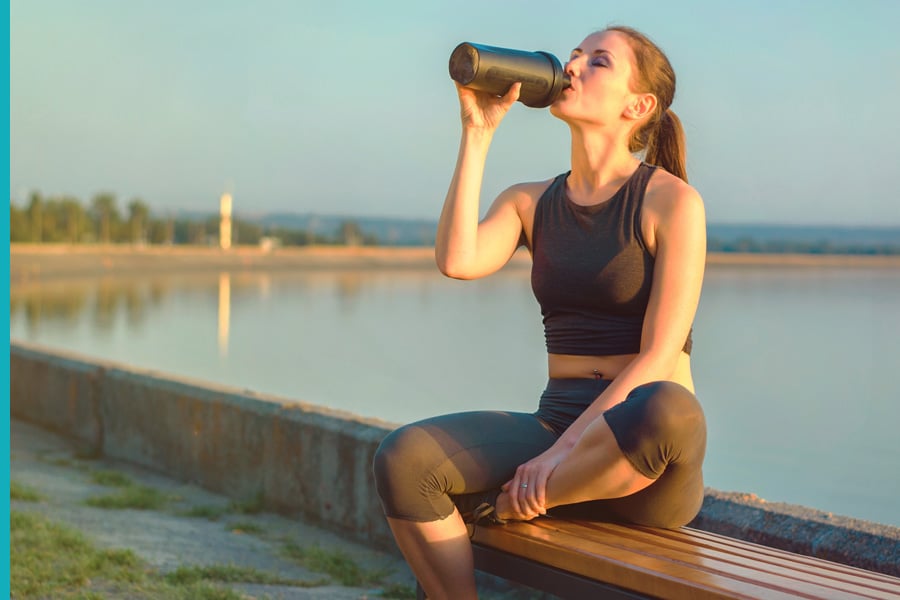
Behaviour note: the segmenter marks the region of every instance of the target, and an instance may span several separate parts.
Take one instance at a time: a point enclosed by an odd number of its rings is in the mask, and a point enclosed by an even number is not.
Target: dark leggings
[[[477,411],[440,416],[399,427],[383,440],[376,453],[374,463],[375,482],[387,517],[420,522],[444,519],[454,511],[454,497],[490,492],[512,478],[517,467],[551,447],[562,433],[611,382],[606,380],[580,379],[550,379],[535,414],[488,411]],[[686,524],[698,513],[703,497],[702,462],[705,451],[706,431],[702,410],[695,396],[683,386],[669,382],[655,382],[637,387],[624,401],[603,413],[622,451],[638,472],[656,481],[642,491],[620,498],[599,500],[553,508],[550,514],[588,519],[621,521],[651,526],[673,528]]]

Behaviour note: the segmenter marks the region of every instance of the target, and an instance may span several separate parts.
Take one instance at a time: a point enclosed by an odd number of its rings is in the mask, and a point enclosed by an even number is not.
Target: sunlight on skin
[[[471,545],[465,525],[458,511],[454,510],[452,514],[446,518],[438,521],[424,522],[415,522],[392,518],[386,519],[403,554],[430,600],[477,600],[477,592],[474,576],[474,562]]]
[[[623,497],[637,492],[647,487],[655,481],[640,474],[622,453],[605,419],[599,418],[591,425],[563,462],[558,465],[548,478],[543,512],[556,506],[600,499]],[[530,520],[544,513],[528,510],[516,503],[520,498],[513,498],[509,492],[503,492],[498,497],[496,503],[497,516],[504,519],[519,520]]]

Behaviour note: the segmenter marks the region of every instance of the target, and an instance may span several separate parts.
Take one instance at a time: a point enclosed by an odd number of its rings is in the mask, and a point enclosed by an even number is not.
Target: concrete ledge
[[[106,362],[94,363],[71,354],[47,351],[34,346],[11,344],[11,414],[89,444],[105,455],[154,469],[241,501],[261,501],[266,508],[285,514],[300,514],[314,522],[380,548],[395,550],[391,534],[382,516],[371,474],[372,459],[379,442],[393,426],[339,411],[161,375]]]
[[[689,526],[773,547],[900,577],[900,528],[837,515],[801,506],[783,503],[770,503],[751,494],[719,491],[707,488],[701,512]]]
[[[150,372],[19,343],[11,343],[11,414],[81,441],[105,455],[162,471],[173,477],[195,483],[238,500],[261,500],[266,508],[286,514],[300,514],[314,522],[380,548],[395,550],[392,538],[382,515],[371,474],[372,458],[379,442],[395,425],[321,407]],[[796,505],[766,503],[754,496],[708,489],[702,510],[691,526],[741,539],[900,577],[900,528],[832,515]]]
[[[47,428],[77,439],[87,445],[92,453],[102,450],[104,429],[100,420],[97,387],[102,377],[103,367],[99,364],[76,358],[72,355],[51,354],[27,347],[11,345],[10,362],[10,386],[11,414],[30,421],[38,423]]]

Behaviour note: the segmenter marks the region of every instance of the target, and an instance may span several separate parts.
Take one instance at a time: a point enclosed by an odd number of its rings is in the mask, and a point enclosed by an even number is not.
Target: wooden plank
[[[649,594],[674,598],[725,597],[765,598],[884,597],[884,592],[856,585],[844,590],[829,581],[800,579],[783,568],[763,570],[722,550],[701,549],[700,555],[688,544],[666,545],[664,538],[633,528],[592,523],[588,526],[578,523],[548,519],[539,519],[529,523],[511,524],[501,528],[476,528],[476,541],[561,568]],[[705,596],[697,595],[703,589]]]
[[[897,582],[898,578],[887,574],[871,571],[832,561],[822,558],[809,556],[775,548],[757,543],[738,539],[719,534],[688,528],[682,528],[678,530],[653,530],[662,535],[689,535],[690,539],[699,543],[705,541],[710,543],[727,545],[737,548],[747,548],[758,554],[769,554],[773,556],[781,556],[787,554],[795,561],[813,565],[823,562],[828,564],[830,568],[843,572],[852,573],[872,579],[877,579],[887,582]],[[651,529],[634,526],[635,529]]]
[[[728,598],[779,600],[797,599],[798,595],[760,586],[754,582],[721,575],[713,571],[701,570],[679,563],[619,547],[613,544],[586,541],[565,533],[555,532],[550,536],[527,526],[525,530],[517,529],[523,524],[510,524],[503,527],[476,527],[474,542],[492,547],[576,573],[649,595],[676,600],[716,600]]]
[[[760,578],[768,572],[805,582],[812,578],[819,580],[821,584],[864,597],[868,595],[877,597],[881,594],[892,594],[900,596],[900,579],[873,573],[820,559],[810,558],[784,551],[748,543],[736,544],[722,544],[703,536],[698,540],[690,531],[667,530],[590,522],[562,523],[557,528],[589,539],[598,533],[618,536],[624,539],[637,540],[657,545],[661,550],[666,548],[694,554],[698,560],[712,558],[760,570]]]
[[[820,558],[812,557],[706,532],[695,530],[652,530],[648,528],[633,528],[650,532],[656,536],[682,542],[697,547],[716,548],[731,552],[737,557],[782,565],[810,575],[835,579],[900,594],[900,578],[839,563]]]
[[[859,597],[878,597],[891,596],[900,593],[900,580],[889,582],[881,582],[856,576],[863,570],[853,570],[853,576],[837,576],[828,569],[806,567],[805,571],[798,571],[789,560],[775,561],[771,559],[767,561],[761,561],[751,554],[744,552],[743,556],[736,556],[730,552],[718,550],[709,550],[708,546],[668,540],[661,534],[664,530],[595,523],[588,523],[584,526],[573,523],[563,523],[561,529],[568,530],[571,534],[588,538],[599,535],[614,536],[623,540],[629,540],[637,548],[646,548],[642,543],[659,548],[658,553],[665,557],[667,548],[679,551],[678,559],[683,560],[685,556],[696,556],[698,561],[711,559],[729,562],[738,567],[758,570],[757,579],[775,581],[772,576],[780,578],[783,585],[788,585],[790,580],[805,583],[812,581],[819,585],[852,594]],[[838,564],[818,559],[811,559],[818,562],[818,567]],[[797,555],[783,551],[779,551],[783,557],[792,557]]]

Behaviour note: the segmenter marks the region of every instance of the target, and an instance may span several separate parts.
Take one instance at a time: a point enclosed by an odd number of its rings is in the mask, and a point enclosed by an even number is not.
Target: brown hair
[[[680,120],[669,107],[674,99],[676,78],[674,71],[668,59],[661,49],[646,36],[633,28],[622,26],[610,26],[604,31],[615,31],[621,33],[627,37],[635,58],[634,62],[635,70],[631,86],[637,91],[653,93],[658,101],[655,111],[647,120],[633,131],[629,144],[629,151],[634,152],[645,151],[645,161],[663,168],[687,182],[686,163],[686,148],[684,132]]]

